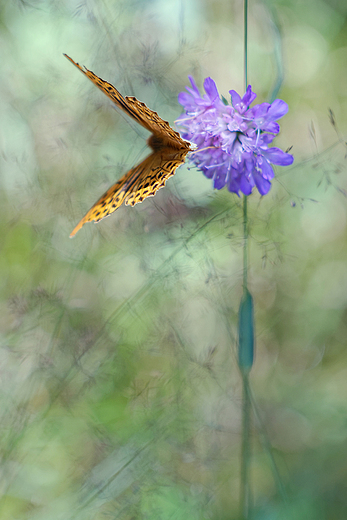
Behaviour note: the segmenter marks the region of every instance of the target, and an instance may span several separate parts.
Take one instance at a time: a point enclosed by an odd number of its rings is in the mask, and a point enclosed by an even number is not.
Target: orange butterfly
[[[184,163],[186,155],[196,147],[190,143],[182,139],[178,132],[174,131],[167,122],[160,118],[157,113],[148,108],[145,104],[139,101],[134,97],[123,97],[113,85],[105,81],[86,68],[82,67],[68,56],[63,54],[77,67],[121,109],[152,133],[147,142],[153,152],[138,165],[129,171],[105,193],[92,207],[72,231],[70,237],[74,236],[85,223],[93,221],[98,222],[118,209],[123,202],[127,205],[135,205],[150,196],[154,196],[158,190],[164,186],[168,178],[174,175],[177,168]]]

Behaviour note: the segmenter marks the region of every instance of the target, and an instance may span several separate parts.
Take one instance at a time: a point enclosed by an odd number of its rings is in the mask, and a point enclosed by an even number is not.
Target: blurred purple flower
[[[213,179],[213,188],[220,189],[227,185],[229,190],[239,195],[239,191],[246,195],[250,194],[255,185],[261,195],[267,194],[271,187],[271,180],[274,176],[272,164],[284,166],[293,164],[293,156],[275,147],[267,148],[281,128],[276,121],[288,112],[288,106],[284,101],[277,99],[271,104],[265,103],[248,108],[256,97],[249,85],[245,94],[242,99],[234,90],[229,91],[231,95],[232,106],[224,103],[220,98],[215,82],[210,78],[206,78],[204,82],[205,95],[201,96],[193,78],[189,77],[192,88],[187,87],[188,93],[182,91],[177,98],[186,111],[177,119],[177,124],[181,126],[183,138],[195,143],[199,149],[191,155],[191,159],[207,178]],[[212,147],[201,151],[198,150],[206,147]]]

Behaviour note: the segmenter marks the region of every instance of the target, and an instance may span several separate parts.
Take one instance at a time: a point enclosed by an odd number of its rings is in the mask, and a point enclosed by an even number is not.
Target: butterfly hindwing
[[[177,168],[184,163],[188,151],[185,150],[181,151],[166,148],[150,155],[151,161],[149,170],[138,176],[137,182],[136,182],[125,199],[125,205],[134,205],[143,201],[146,197],[154,196],[159,189],[165,186],[166,181],[175,174]]]
[[[85,223],[94,221],[95,224],[115,211],[124,203],[132,206],[143,201],[147,197],[154,196],[158,190],[164,186],[168,178],[175,174],[176,169],[183,163],[188,152],[188,150],[179,151],[174,149],[165,149],[151,154],[138,165],[125,174],[120,180],[107,190],[80,221],[69,236],[73,237]]]

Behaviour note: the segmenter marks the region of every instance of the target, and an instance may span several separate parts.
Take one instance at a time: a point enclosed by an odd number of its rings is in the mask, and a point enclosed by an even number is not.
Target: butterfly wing
[[[141,202],[148,197],[155,195],[157,191],[165,185],[167,179],[175,174],[177,168],[184,163],[187,154],[189,150],[178,150],[170,148],[165,148],[151,154],[138,165],[133,168],[128,172],[103,195],[92,207],[77,225],[69,236],[73,237],[86,222],[98,222],[112,213],[121,206],[123,202],[127,205],[134,205]]]
[[[182,139],[179,133],[175,131],[170,127],[169,123],[160,118],[156,112],[148,108],[145,103],[141,102],[134,97],[124,96],[111,84],[105,81],[86,68],[81,66],[66,54],[63,55],[72,63],[112,100],[117,106],[123,110],[145,128],[154,134],[160,136],[168,146],[179,149],[190,149],[190,143]]]

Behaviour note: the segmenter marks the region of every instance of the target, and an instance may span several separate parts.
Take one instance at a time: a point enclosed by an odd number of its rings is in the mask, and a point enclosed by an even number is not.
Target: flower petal
[[[269,180],[273,178],[274,178],[274,172],[272,167],[270,163],[264,158],[262,158],[261,161],[258,161],[258,165],[261,171],[262,177],[265,179]]]
[[[213,177],[213,186],[214,188],[219,190],[225,186],[226,182],[227,173],[225,167],[221,167],[217,168]]]
[[[244,175],[242,175],[240,179],[240,189],[244,195],[250,195],[254,186],[254,182],[251,176],[249,179]]]
[[[262,151],[262,155],[271,163],[283,166],[291,165],[294,161],[294,157],[290,154],[284,152],[278,148],[274,147],[267,150]]]
[[[251,85],[248,85],[246,92],[243,97],[242,99],[236,91],[232,90],[229,91],[231,98],[233,107],[237,109],[238,110],[240,114],[242,114],[247,110],[249,106],[257,96],[256,95],[256,94],[252,92]]]
[[[257,96],[253,91],[252,93],[251,85],[248,85],[246,92],[243,97],[242,100],[243,105],[248,108],[249,105],[255,100]]]
[[[270,122],[268,123],[264,123],[266,124],[262,125],[262,130],[276,134],[278,134],[280,129],[280,127],[278,123],[274,122]]]
[[[241,100],[241,98],[239,94],[234,90],[230,90],[229,92],[231,96],[231,99],[233,107],[235,107],[240,104]]]
[[[185,92],[181,92],[178,96],[178,101],[184,108],[187,107],[193,106],[194,102],[194,100],[192,97],[192,95]]]
[[[205,79],[204,84],[204,88],[206,93],[212,102],[212,103],[217,99],[219,99],[219,94],[215,83],[212,79],[212,78],[209,77]]]
[[[276,99],[271,105],[267,113],[268,117],[267,116],[268,121],[273,121],[278,119],[284,116],[288,111],[288,105],[283,101],[279,99]]]
[[[200,95],[199,89],[198,88],[193,77],[189,75],[188,77],[191,83],[192,87],[192,89],[197,93],[195,94]]]
[[[267,194],[269,191],[271,187],[271,182],[263,177],[257,170],[253,170],[253,176],[255,184],[259,192],[262,196]]]

